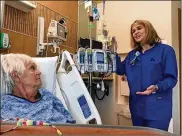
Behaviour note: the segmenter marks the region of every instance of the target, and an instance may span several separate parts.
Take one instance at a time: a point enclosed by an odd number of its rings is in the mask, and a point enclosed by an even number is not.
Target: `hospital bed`
[[[46,88],[46,89],[51,91],[55,96],[61,100],[66,109],[68,109],[77,123],[78,124],[88,124],[91,120],[95,119],[97,124],[102,124],[102,122],[99,114],[97,109],[94,104],[88,91],[73,61],[69,52],[65,51],[62,54],[62,58],[60,68],[59,66],[58,72],[56,72],[56,68],[58,64],[59,57],[57,56],[53,57],[49,57],[41,58],[43,57],[38,58],[38,57],[33,58],[36,62],[42,74],[41,75],[42,83],[42,87]],[[4,80],[2,76],[2,67],[1,70],[1,96],[10,92],[4,90]],[[72,70],[69,73],[65,70],[66,60],[69,62]],[[171,120],[169,128],[169,132],[173,133],[173,120]],[[90,110],[85,110],[90,112],[85,113],[84,110],[89,108],[89,106]],[[87,102],[86,106],[85,107],[85,102]],[[87,105],[88,107],[84,109]]]
[[[38,67],[41,72],[42,87],[50,91],[59,99],[60,99],[65,107],[71,114],[73,118],[74,119],[75,119],[77,124],[89,124],[90,121],[95,120],[96,125],[97,124],[102,124],[102,122],[99,114],[97,109],[94,104],[90,95],[73,61],[69,52],[65,51],[62,54],[60,67],[59,68],[57,73],[56,68],[59,63],[58,62],[59,58],[58,56],[52,57],[35,57],[33,58],[37,64]],[[11,92],[8,92],[4,85],[4,80],[2,74],[2,66],[1,68],[1,96]],[[67,61],[72,65],[70,66],[72,70],[70,72],[66,72],[65,67],[66,63],[65,62]]]

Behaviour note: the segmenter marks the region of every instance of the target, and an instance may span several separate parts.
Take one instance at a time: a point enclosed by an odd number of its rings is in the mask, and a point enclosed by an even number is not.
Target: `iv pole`
[[[92,26],[91,28],[92,24],[92,23],[90,19],[90,15],[89,8],[91,8],[91,12],[92,10],[92,3],[90,7],[89,6],[88,8],[88,12],[89,16],[88,14],[88,20],[89,32],[90,46],[91,50],[92,48],[92,30],[91,32]],[[91,96],[92,97],[92,74],[93,73],[89,72],[89,92]],[[95,101],[95,99],[93,98],[91,99],[93,99],[94,103]]]

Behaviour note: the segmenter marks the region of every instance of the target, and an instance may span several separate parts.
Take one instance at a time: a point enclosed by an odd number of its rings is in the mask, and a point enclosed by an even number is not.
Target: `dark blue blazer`
[[[139,50],[132,50],[127,56],[123,62],[121,62],[120,58],[117,54],[116,60],[117,66],[116,74],[121,75],[126,74],[130,91],[129,103],[132,116],[136,115],[141,117],[145,119],[153,120],[157,120],[170,119],[172,116],[172,90],[175,86],[177,82],[178,75],[177,68],[177,62],[175,53],[174,49],[170,46],[165,44],[156,44],[154,47],[148,50],[144,54]],[[137,91],[144,91],[151,85],[157,85],[159,89],[156,93],[148,96],[144,96],[136,94]]]

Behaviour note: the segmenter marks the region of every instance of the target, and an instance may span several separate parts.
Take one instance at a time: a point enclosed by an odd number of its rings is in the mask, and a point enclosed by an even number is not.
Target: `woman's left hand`
[[[157,90],[156,86],[154,85],[152,85],[148,87],[146,91],[142,92],[136,92],[136,94],[143,95],[149,95],[156,92]]]

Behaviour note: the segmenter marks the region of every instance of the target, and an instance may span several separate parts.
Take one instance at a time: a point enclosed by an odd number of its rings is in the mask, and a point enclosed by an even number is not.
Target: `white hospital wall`
[[[78,14],[78,23],[79,21],[78,26],[78,38],[82,37],[86,38],[90,38],[89,35],[90,37],[89,33],[88,20],[89,22],[88,18],[88,14],[86,9],[85,8],[84,4],[80,4],[82,5],[79,5],[78,10],[79,11]],[[95,40],[96,36],[96,24],[95,22],[93,23],[94,27],[91,31],[92,36]]]
[[[139,19],[143,19],[148,20],[151,22],[161,38],[165,38],[170,45],[172,43],[172,39],[171,34],[172,36],[171,27],[171,1],[107,1],[106,4],[105,14],[105,18],[108,24],[109,31],[109,35],[113,36],[113,35],[117,37],[118,42],[119,46],[119,53],[128,53],[130,50],[130,26],[135,20]],[[102,14],[102,7],[103,9],[102,3],[97,5],[101,12]]]

